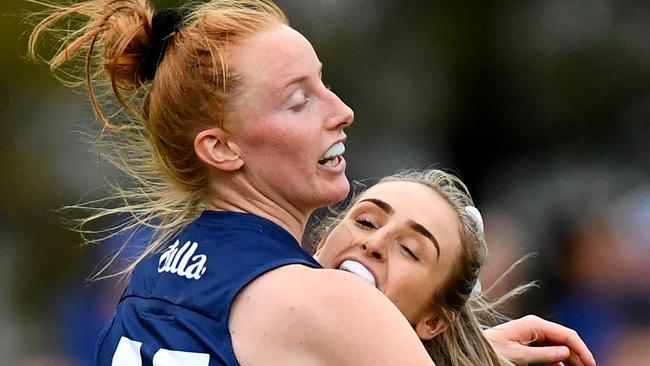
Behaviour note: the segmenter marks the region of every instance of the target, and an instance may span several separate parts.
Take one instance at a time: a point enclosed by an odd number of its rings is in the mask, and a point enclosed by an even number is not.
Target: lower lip
[[[330,167],[322,164],[318,164],[319,167],[324,170],[330,173],[336,174],[340,174],[344,172],[345,172],[346,166],[346,161],[344,157],[340,155],[339,159],[339,163],[335,166]]]

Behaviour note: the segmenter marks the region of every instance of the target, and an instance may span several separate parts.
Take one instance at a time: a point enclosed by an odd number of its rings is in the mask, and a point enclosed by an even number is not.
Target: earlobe
[[[205,130],[199,132],[194,140],[194,149],[196,154],[202,162],[223,171],[229,172],[238,170],[245,165],[241,155],[240,150],[236,144],[229,140],[228,132],[216,127]]]
[[[432,312],[423,318],[414,326],[416,333],[421,340],[425,341],[430,340],[434,338],[442,333],[448,329],[448,324],[446,320],[442,317]]]

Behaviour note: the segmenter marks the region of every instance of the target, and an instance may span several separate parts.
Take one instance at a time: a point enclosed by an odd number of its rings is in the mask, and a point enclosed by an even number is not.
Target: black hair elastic
[[[153,80],[158,66],[164,57],[169,41],[172,36],[182,28],[182,16],[176,8],[170,8],[157,13],[152,17],[151,46],[144,58],[141,67],[142,74],[146,80]]]

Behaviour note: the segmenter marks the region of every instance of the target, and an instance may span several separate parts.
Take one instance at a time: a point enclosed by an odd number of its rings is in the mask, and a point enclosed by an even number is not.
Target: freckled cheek
[[[250,141],[251,146],[262,147],[267,145],[287,157],[293,156],[299,159],[304,159],[313,155],[320,144],[320,142],[310,138],[309,136],[289,128],[281,128],[264,126],[260,126],[251,136]]]
[[[283,140],[286,134],[278,130],[278,128],[268,123],[261,122],[251,127],[248,135],[250,142],[254,144],[270,144],[277,143],[278,139],[282,138]]]

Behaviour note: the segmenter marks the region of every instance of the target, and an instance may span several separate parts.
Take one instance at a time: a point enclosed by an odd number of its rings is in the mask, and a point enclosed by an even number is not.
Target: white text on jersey
[[[199,243],[188,241],[179,249],[180,243],[178,239],[174,244],[169,247],[161,256],[159,261],[158,272],[160,273],[165,272],[174,273],[180,276],[190,279],[200,279],[206,270],[207,255],[202,254],[194,255]]]

